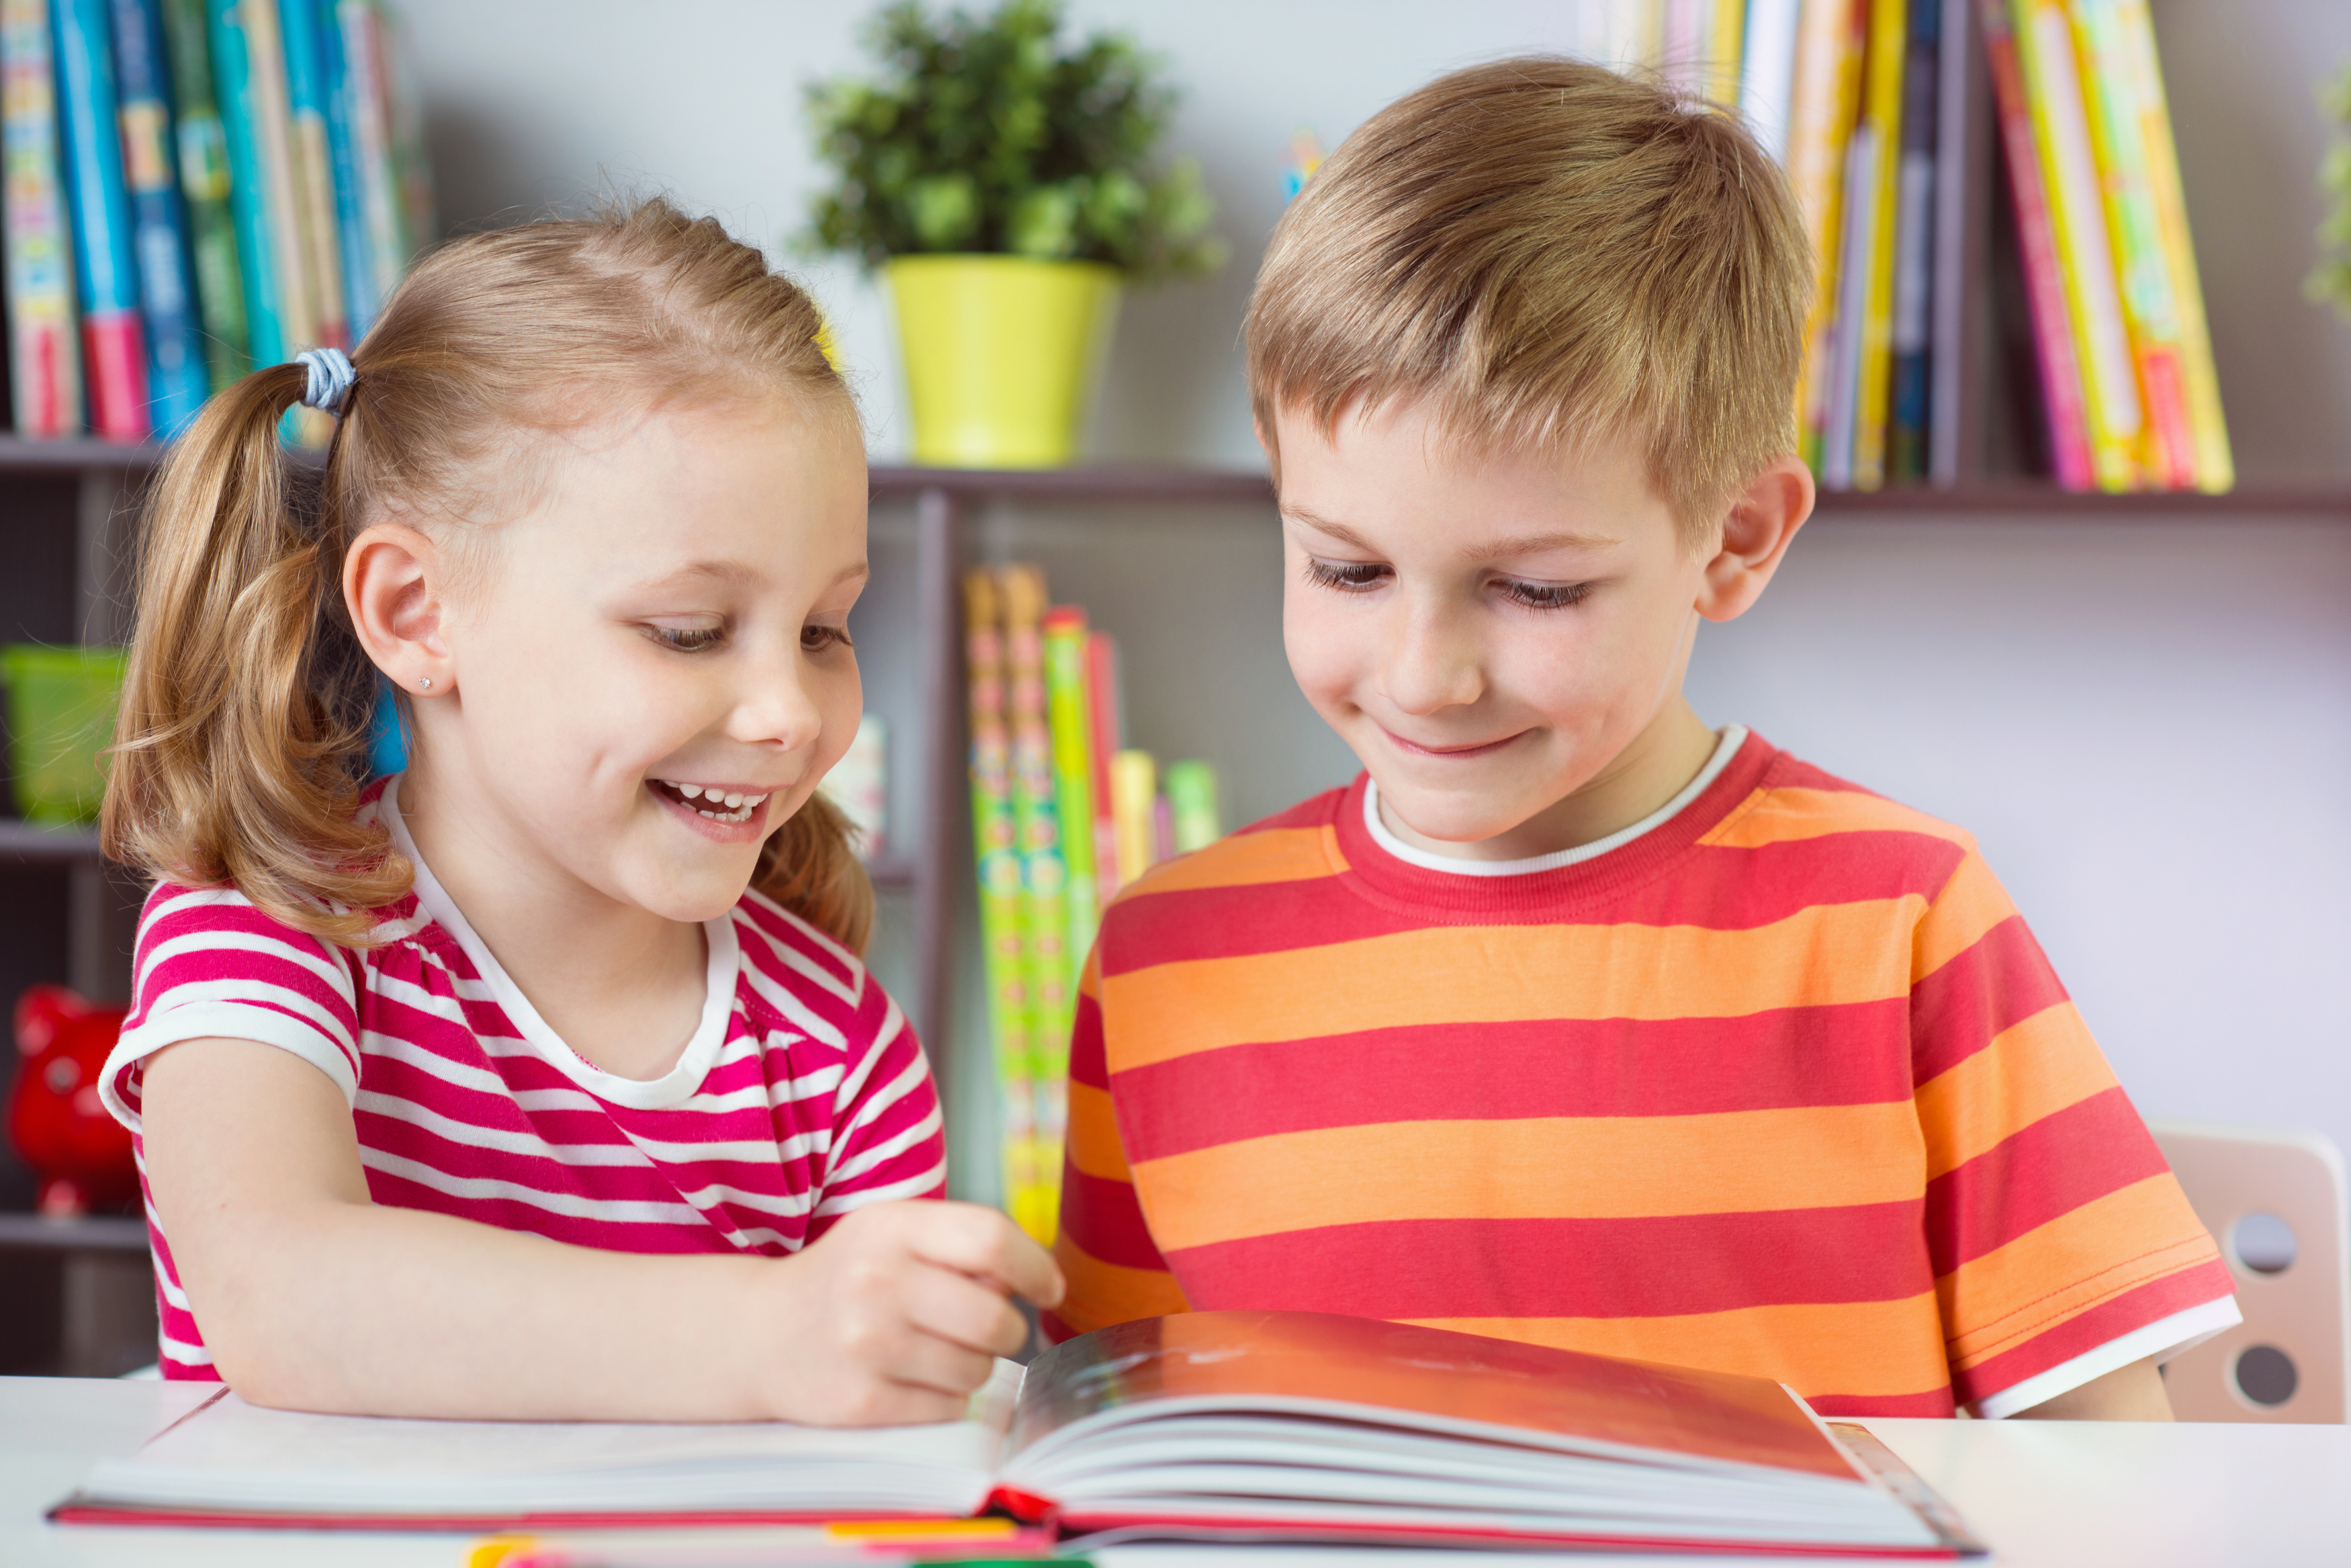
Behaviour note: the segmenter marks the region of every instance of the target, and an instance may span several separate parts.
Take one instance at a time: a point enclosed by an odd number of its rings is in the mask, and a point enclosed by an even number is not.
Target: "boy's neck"
[[[1677,691],[1636,736],[1591,780],[1510,830],[1481,841],[1452,842],[1429,838],[1403,823],[1383,797],[1379,804],[1380,822],[1402,842],[1434,856],[1461,860],[1511,861],[1552,855],[1599,841],[1638,823],[1667,805],[1704,769],[1719,742]]]

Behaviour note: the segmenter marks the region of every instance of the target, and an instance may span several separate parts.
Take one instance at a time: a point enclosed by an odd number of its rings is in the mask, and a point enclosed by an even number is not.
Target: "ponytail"
[[[378,681],[346,618],[340,581],[347,539],[311,470],[290,460],[280,442],[279,420],[304,392],[305,369],[283,364],[252,373],[210,400],[172,453],[151,498],[139,555],[135,621],[100,830],[105,853],[157,878],[197,887],[230,884],[272,919],[338,944],[361,944],[378,909],[408,890],[413,876],[382,828],[356,823]]]

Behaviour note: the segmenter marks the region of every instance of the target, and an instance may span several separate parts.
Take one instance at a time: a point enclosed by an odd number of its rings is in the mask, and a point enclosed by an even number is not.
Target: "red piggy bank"
[[[87,1213],[95,1205],[122,1202],[138,1197],[139,1188],[131,1134],[110,1116],[99,1100],[99,1086],[103,1064],[117,1040],[126,1010],[97,1006],[61,985],[37,985],[26,991],[16,1004],[15,1032],[21,1060],[6,1111],[9,1138],[21,1158],[41,1179],[37,1204],[42,1214],[63,1219]]]

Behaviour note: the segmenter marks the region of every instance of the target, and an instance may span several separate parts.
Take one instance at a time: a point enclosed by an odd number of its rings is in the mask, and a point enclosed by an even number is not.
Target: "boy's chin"
[[[1389,826],[1407,829],[1407,835],[1426,841],[1434,853],[1475,857],[1475,846],[1514,830],[1531,812],[1516,815],[1495,811],[1489,799],[1469,798],[1473,792],[1454,793],[1425,790],[1403,784],[1392,788],[1386,781],[1379,781],[1381,808]]]

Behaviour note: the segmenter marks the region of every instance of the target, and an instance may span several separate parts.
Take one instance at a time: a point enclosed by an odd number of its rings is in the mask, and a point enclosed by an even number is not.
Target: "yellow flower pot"
[[[983,468],[1050,468],[1070,463],[1115,324],[1121,274],[1108,265],[992,254],[922,254],[893,258],[888,265],[914,425],[914,458],[924,465]]]

